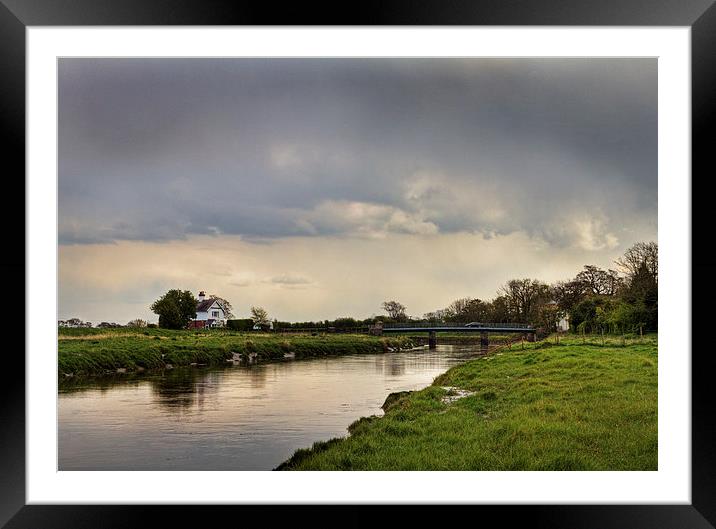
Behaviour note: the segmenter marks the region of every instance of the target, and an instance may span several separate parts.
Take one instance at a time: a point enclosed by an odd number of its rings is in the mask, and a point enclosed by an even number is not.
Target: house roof
[[[196,311],[199,312],[204,312],[208,311],[211,306],[216,302],[216,298],[208,298],[203,301],[199,301],[197,302]]]

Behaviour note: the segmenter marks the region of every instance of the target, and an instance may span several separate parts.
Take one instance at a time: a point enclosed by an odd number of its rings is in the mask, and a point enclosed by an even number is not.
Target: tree
[[[426,320],[433,323],[444,322],[449,316],[447,309],[438,309],[438,310],[424,314],[423,317]]]
[[[338,329],[354,328],[359,326],[360,322],[355,319],[351,317],[339,317],[334,320],[332,326]]]
[[[500,289],[500,293],[505,296],[511,314],[515,315],[518,322],[527,323],[533,321],[537,318],[539,306],[549,300],[549,287],[538,280],[530,279],[514,279],[509,281]]]
[[[85,322],[78,318],[71,318],[65,321],[60,320],[58,323],[60,327],[84,328],[92,328],[92,322]]]
[[[631,304],[619,299],[613,299],[609,298],[605,304],[597,308],[597,320],[600,326],[607,329],[611,332],[639,332],[640,328],[650,328],[650,313],[645,308],[642,303]]]
[[[395,320],[400,321],[407,319],[406,312],[406,307],[400,303],[396,301],[387,301],[382,303],[381,307],[391,318]]]
[[[251,314],[255,325],[257,324],[261,326],[268,325],[270,321],[269,319],[268,312],[264,308],[252,306],[250,310],[251,310]]]
[[[557,323],[562,315],[557,303],[546,303],[539,306],[537,313],[536,325],[543,333],[547,334],[555,332],[557,329]]]
[[[551,297],[557,304],[560,310],[568,312],[572,310],[574,306],[583,300],[587,294],[587,289],[584,283],[575,279],[568,281],[559,281],[553,284],[550,288]]]
[[[622,298],[624,301],[636,307],[639,307],[643,315],[641,318],[648,329],[657,329],[658,325],[658,286],[655,278],[645,261],[636,271],[624,291]]]
[[[222,308],[225,314],[225,319],[230,319],[234,318],[233,308],[230,302],[223,298],[215,294],[211,294],[207,297],[214,298],[217,302]]]
[[[598,330],[599,322],[597,318],[598,314],[596,310],[605,303],[604,298],[595,296],[591,296],[586,298],[574,306],[570,314],[570,327],[586,332],[590,332]]]
[[[630,247],[621,258],[615,262],[626,275],[625,285],[620,296],[624,301],[634,306],[640,313],[639,319],[650,331],[658,328],[658,245],[654,242],[645,243],[639,242]]]
[[[598,295],[615,295],[619,289],[621,281],[616,271],[612,270],[604,270],[592,265],[585,265],[582,271],[578,273],[574,281],[583,285],[587,293]]]
[[[643,265],[655,283],[658,282],[658,247],[657,243],[652,241],[647,243],[643,242],[636,243],[626,251],[624,255],[615,261],[618,267],[627,277],[629,281],[633,278]]]
[[[127,327],[130,327],[143,328],[147,327],[147,323],[145,320],[141,319],[133,319],[135,320],[131,320],[127,323]]]
[[[462,298],[452,302],[445,310],[447,314],[446,319],[449,321],[465,323],[475,321],[482,321],[486,320],[488,313],[488,304],[477,298]]]
[[[477,298],[473,298],[468,303],[462,315],[465,322],[478,321],[486,321],[488,314],[488,304]]]
[[[196,307],[197,301],[191,291],[187,290],[182,291],[177,289],[172,289],[152,304],[150,308],[153,312],[159,315],[159,328],[180,329],[186,328],[190,320],[196,317]]]
[[[466,312],[471,301],[471,298],[467,297],[465,298],[460,298],[455,300],[448,305],[445,310],[446,314],[446,319],[454,321]]]
[[[503,323],[512,321],[512,317],[508,301],[505,296],[497,296],[487,305],[487,315],[486,320],[492,322],[498,322]]]

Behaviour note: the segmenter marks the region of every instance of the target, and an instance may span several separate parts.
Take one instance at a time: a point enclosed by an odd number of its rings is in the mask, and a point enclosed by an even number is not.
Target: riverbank
[[[580,338],[563,338],[557,343],[551,340],[521,345],[457,366],[436,378],[433,384],[424,390],[389,397],[384,406],[385,416],[363,418],[349,426],[350,436],[316,443],[309,449],[300,449],[276,470],[657,470],[657,336],[646,336],[643,340],[612,338],[590,341]]]
[[[376,337],[365,335],[277,335],[265,333],[245,333],[219,330],[201,331],[154,329],[68,329],[60,328],[58,339],[58,376],[94,376],[120,372],[137,372],[145,370],[156,370],[191,365],[216,365],[234,361],[256,361],[352,354],[379,353],[413,348],[417,345],[407,337]]]

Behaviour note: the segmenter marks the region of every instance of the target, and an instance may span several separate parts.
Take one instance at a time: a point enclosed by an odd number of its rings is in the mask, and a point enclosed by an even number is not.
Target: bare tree
[[[462,298],[454,301],[445,309],[448,315],[448,319],[457,322],[484,321],[488,315],[488,304],[477,298]]]
[[[269,318],[268,313],[264,308],[252,306],[250,310],[251,310],[251,314],[254,324],[262,325],[268,325],[270,322]]]
[[[407,319],[406,312],[406,307],[400,303],[396,301],[387,301],[383,302],[381,306],[384,311],[386,311],[391,318],[399,321]]]
[[[607,270],[607,275],[605,278],[605,293],[608,295],[617,295],[620,291],[624,285],[623,278],[619,277],[619,275],[617,271],[610,269]]]
[[[424,319],[429,321],[442,322],[446,320],[449,316],[447,309],[439,309],[433,312],[425,313],[423,316]]]
[[[626,275],[630,282],[644,266],[655,282],[658,282],[658,244],[652,241],[647,243],[643,242],[636,243],[626,251],[624,255],[615,261],[616,264],[620,271]]]
[[[509,281],[500,289],[499,293],[505,297],[511,313],[517,316],[519,322],[528,322],[537,318],[537,310],[540,305],[548,300],[549,296],[549,287],[538,280],[528,279],[514,279]]]
[[[584,299],[587,294],[587,289],[584,283],[575,279],[568,281],[558,281],[551,285],[550,290],[551,296],[561,310],[569,311],[577,304]]]
[[[448,318],[454,319],[467,312],[469,306],[472,300],[471,298],[467,297],[465,298],[460,298],[453,301],[445,310],[448,314]]]
[[[584,285],[586,292],[596,295],[615,295],[621,284],[621,280],[615,270],[604,270],[593,265],[585,265],[582,271],[578,273],[574,281]]]
[[[147,327],[147,321],[138,318],[138,319],[131,320],[127,323],[127,327],[131,327],[142,328]]]
[[[487,313],[486,320],[494,322],[509,322],[513,321],[513,315],[511,312],[508,300],[504,295],[499,295],[487,304]]]

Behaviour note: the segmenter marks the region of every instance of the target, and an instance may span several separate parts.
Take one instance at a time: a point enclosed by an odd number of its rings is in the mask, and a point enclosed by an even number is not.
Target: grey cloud
[[[249,240],[264,241],[280,237],[354,234],[479,232],[489,235],[525,230],[558,245],[601,245],[627,224],[656,219],[657,135],[656,59],[61,59],[59,69],[59,177],[60,243],[77,244],[123,240],[173,240],[192,234],[237,234]]]
[[[438,229],[434,223],[424,220],[422,215],[409,213],[397,207],[380,204],[352,201],[325,201],[310,211],[298,215],[297,225],[311,235],[322,234],[337,234],[342,233],[368,237],[383,236],[388,233],[431,234],[437,233]]]
[[[282,274],[282,275],[271,277],[267,282],[278,285],[294,286],[301,285],[308,285],[313,283],[313,281],[305,277],[297,275],[289,274]]]

